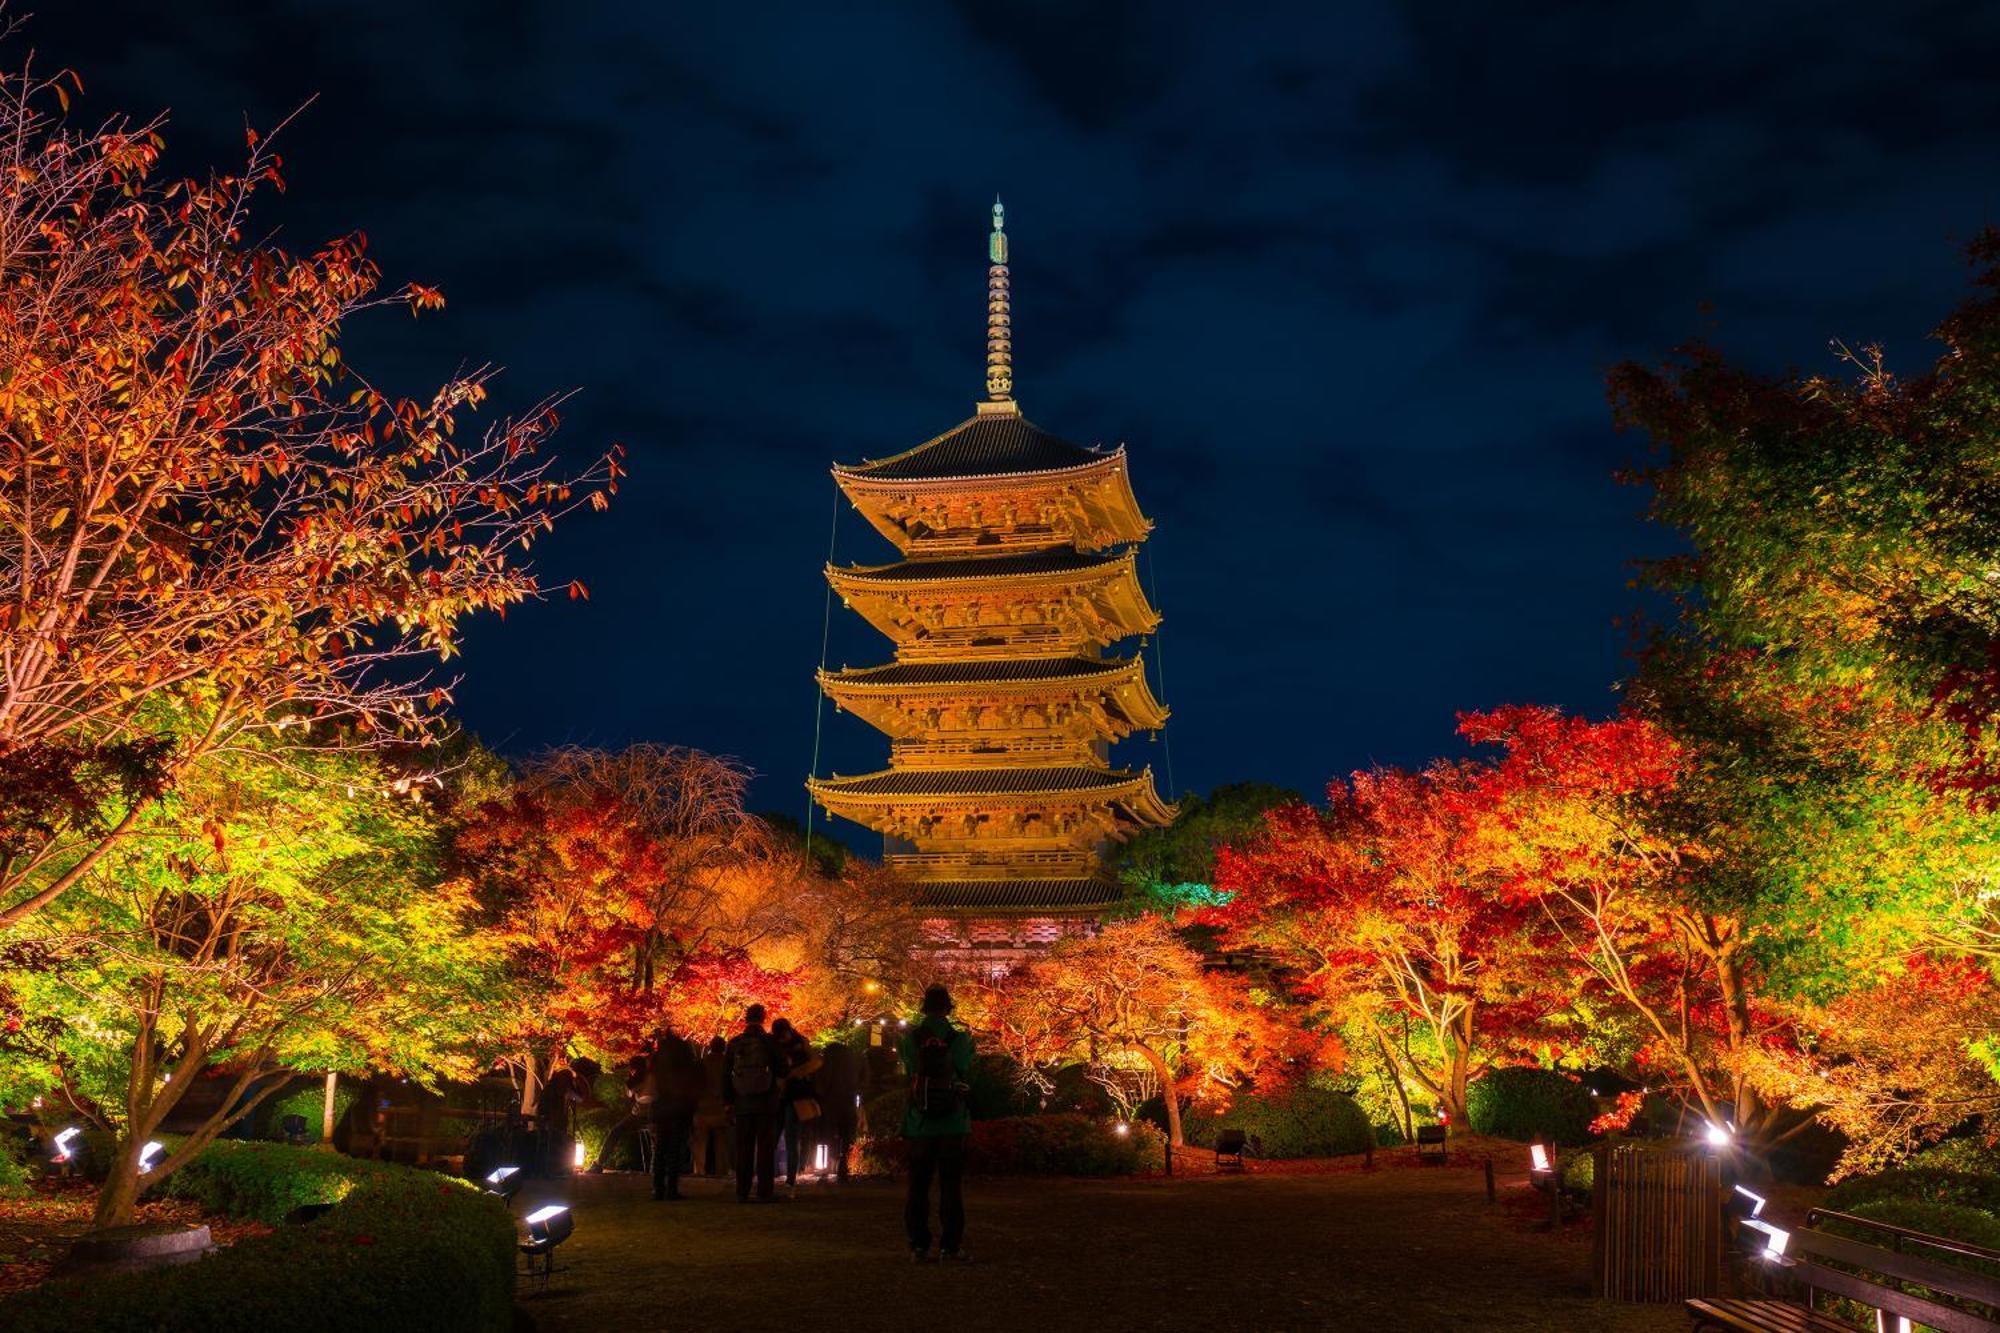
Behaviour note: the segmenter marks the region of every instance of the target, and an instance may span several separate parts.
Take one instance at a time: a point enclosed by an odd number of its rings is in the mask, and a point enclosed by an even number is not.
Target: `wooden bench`
[[[1422,1161],[1433,1154],[1429,1151],[1434,1149],[1434,1157],[1437,1162],[1447,1161],[1447,1127],[1442,1124],[1419,1125],[1416,1130],[1416,1144],[1418,1161]]]
[[[1845,1298],[1879,1311],[1885,1327],[1896,1327],[1896,1318],[1946,1333],[1995,1333],[2000,1330],[2000,1279],[1953,1264],[1940,1256],[2000,1265],[1999,1252],[1827,1210],[1813,1210],[1807,1228],[1789,1233],[1782,1254],[1755,1260],[1803,1291],[1803,1302],[1763,1298],[1695,1298],[1685,1302],[1696,1329],[1739,1330],[1743,1333],[1852,1333],[1852,1325],[1817,1312],[1820,1295]],[[1829,1221],[1868,1236],[1866,1241],[1820,1229]]]
[[[1218,1132],[1215,1144],[1216,1165],[1218,1172],[1231,1172],[1240,1173],[1244,1171],[1244,1152],[1246,1144],[1246,1132],[1240,1129],[1225,1129]]]

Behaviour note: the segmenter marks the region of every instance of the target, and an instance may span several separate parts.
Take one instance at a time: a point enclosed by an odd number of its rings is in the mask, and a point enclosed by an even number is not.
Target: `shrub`
[[[1190,1144],[1212,1148],[1219,1129],[1243,1129],[1256,1156],[1277,1159],[1338,1156],[1362,1153],[1375,1143],[1376,1131],[1357,1102],[1349,1094],[1297,1082],[1271,1094],[1239,1093],[1225,1110],[1196,1104],[1183,1116],[1183,1131]]]
[[[967,1079],[970,1089],[968,1099],[974,1120],[1033,1114],[1039,1110],[1039,1096],[1023,1084],[1021,1065],[1006,1056],[988,1053],[975,1056]]]
[[[1906,1168],[1850,1178],[1834,1187],[1824,1198],[1823,1206],[1838,1211],[1856,1213],[1864,1206],[1888,1200],[1961,1206],[2000,1216],[2000,1177],[1966,1172],[1919,1168]]]
[[[1026,1175],[1100,1177],[1132,1175],[1159,1169],[1164,1163],[1165,1136],[1145,1122],[1131,1122],[1121,1135],[1114,1121],[1072,1113],[1007,1117],[973,1122],[966,1158],[966,1172],[977,1175]],[[907,1163],[907,1142],[895,1134],[868,1138],[862,1145],[864,1169],[887,1174],[901,1171]]]
[[[864,1138],[885,1140],[897,1138],[900,1134],[905,1112],[908,1104],[907,1089],[896,1088],[868,1100],[862,1108],[864,1126],[862,1131]]]
[[[27,1192],[29,1177],[27,1162],[33,1150],[33,1144],[27,1136],[0,1128],[0,1198],[17,1196]]]
[[[575,1116],[575,1136],[585,1146],[585,1163],[594,1166],[599,1163],[611,1130],[628,1118],[624,1111],[606,1108],[592,1108]],[[643,1163],[638,1137],[635,1133],[626,1133],[612,1148],[609,1158],[601,1161],[606,1170],[641,1170]]]
[[[279,1224],[294,1209],[303,1205],[340,1202],[365,1180],[402,1170],[380,1162],[262,1142],[218,1140],[163,1182],[158,1192],[164,1196],[194,1200],[207,1210]]]
[[[1470,1085],[1467,1096],[1468,1121],[1473,1132],[1525,1142],[1542,1137],[1559,1144],[1574,1145],[1589,1141],[1588,1126],[1598,1111],[1580,1081],[1555,1071],[1522,1066],[1493,1069]]]
[[[101,1333],[244,1333],[282,1327],[288,1333],[342,1333],[355,1328],[423,1328],[429,1333],[500,1333],[511,1328],[515,1256],[514,1224],[504,1204],[467,1184],[431,1173],[268,1144],[218,1142],[182,1171],[208,1196],[261,1217],[280,1200],[331,1190],[343,1179],[350,1187],[337,1207],[311,1224],[290,1226],[238,1243],[195,1264],[45,1284],[0,1303],[0,1324],[15,1333],[61,1333],[86,1328]],[[288,1164],[313,1185],[278,1183]]]
[[[1935,1169],[1985,1175],[2000,1176],[2000,1149],[1977,1137],[1946,1140],[1913,1155],[1905,1166],[1917,1169]]]
[[[1959,1204],[1928,1202],[1910,1199],[1881,1199],[1858,1205],[1851,1210],[1855,1216],[1985,1248],[2000,1250],[2000,1218],[1980,1209]],[[1827,1222],[1827,1229],[1871,1243],[1880,1243],[1880,1238],[1869,1234],[1865,1229],[1846,1227],[1837,1222]],[[1956,1265],[1969,1264],[1985,1269],[1991,1267],[1947,1255],[1930,1254],[1939,1261]]]
[[[324,1121],[324,1084],[319,1079],[285,1091],[260,1110],[261,1136],[279,1141],[284,1139],[283,1122],[288,1115],[300,1115],[306,1122],[305,1143],[319,1144]],[[360,1092],[349,1081],[337,1084],[335,1096],[335,1126],[343,1121],[358,1098]]]

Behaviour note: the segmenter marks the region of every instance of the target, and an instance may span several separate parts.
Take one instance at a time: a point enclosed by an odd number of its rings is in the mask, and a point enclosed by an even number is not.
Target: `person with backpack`
[[[924,993],[919,1021],[904,1032],[898,1051],[911,1088],[901,1131],[908,1145],[909,1175],[905,1219],[908,1242],[914,1262],[926,1262],[930,1249],[929,1199],[932,1177],[937,1178],[941,1229],[939,1258],[946,1262],[963,1260],[964,1214],[962,1180],[966,1144],[971,1128],[968,1076],[973,1057],[973,1041],[967,1032],[949,1020],[954,1004],[946,987],[932,984]]]
[[[766,1012],[763,1004],[751,1004],[745,1012],[744,1030],[729,1041],[724,1054],[723,1094],[734,1123],[736,1188],[738,1202],[749,1202],[754,1170],[757,1201],[766,1203],[774,1197],[775,1160],[782,1094],[783,1054],[764,1027]]]

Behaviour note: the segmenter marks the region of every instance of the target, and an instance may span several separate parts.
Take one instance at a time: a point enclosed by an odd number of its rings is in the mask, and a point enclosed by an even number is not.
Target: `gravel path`
[[[688,1202],[654,1204],[643,1179],[625,1174],[582,1178],[566,1188],[578,1225],[560,1253],[565,1267],[544,1292],[524,1283],[522,1304],[542,1333],[644,1333],[648,1330],[863,1332],[870,1330],[1161,1329],[1596,1330],[1662,1333],[1687,1327],[1677,1307],[1607,1306],[1588,1297],[1587,1242],[1575,1233],[1556,1237],[1527,1228],[1522,1208],[1488,1204],[1473,1170],[1392,1168],[1365,1172],[1110,1182],[969,1180],[967,1249],[976,1262],[959,1268],[910,1265],[900,1237],[900,1182],[859,1180],[842,1187],[802,1187],[796,1200],[740,1207],[722,1182],[694,1181]],[[529,1207],[560,1195],[529,1193]]]

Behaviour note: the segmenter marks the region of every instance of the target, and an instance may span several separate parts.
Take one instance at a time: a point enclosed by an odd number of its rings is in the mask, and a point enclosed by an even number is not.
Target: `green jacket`
[[[949,1039],[951,1063],[962,1081],[968,1077],[974,1054],[973,1041],[967,1032],[942,1016],[931,1015],[922,1018],[905,1032],[899,1043],[899,1053],[905,1075],[913,1082],[919,1070],[918,1045],[920,1035],[928,1032]],[[925,1116],[914,1104],[906,1108],[902,1129],[903,1137],[944,1137],[968,1135],[972,1126],[969,1103],[962,1097],[958,1110],[950,1116]]]

